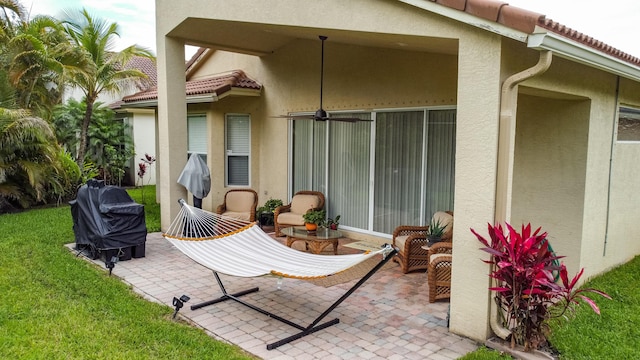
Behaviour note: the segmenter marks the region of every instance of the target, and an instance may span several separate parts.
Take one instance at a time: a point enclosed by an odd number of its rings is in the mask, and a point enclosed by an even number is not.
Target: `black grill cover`
[[[104,181],[90,180],[78,190],[77,199],[70,201],[73,223],[73,228],[77,245],[89,245],[92,249],[103,250],[125,248],[145,244],[147,233],[143,205],[135,203],[125,190],[119,187],[105,185]]]

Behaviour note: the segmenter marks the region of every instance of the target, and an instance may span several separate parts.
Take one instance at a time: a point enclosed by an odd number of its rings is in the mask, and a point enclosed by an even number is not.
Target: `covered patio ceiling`
[[[351,45],[397,49],[408,51],[416,51],[449,54],[454,55],[458,53],[458,40],[453,38],[427,37],[421,36],[366,32],[359,31],[269,24],[240,22],[198,18],[188,18],[171,31],[168,35],[183,40],[184,44],[260,56],[271,54],[281,47],[297,39],[317,40],[319,35],[329,36],[329,41]]]

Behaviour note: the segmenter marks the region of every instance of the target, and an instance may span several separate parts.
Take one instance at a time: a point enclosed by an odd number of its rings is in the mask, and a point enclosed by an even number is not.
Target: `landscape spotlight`
[[[186,295],[183,295],[179,298],[174,297],[173,300],[173,306],[175,307],[175,311],[173,315],[174,320],[178,312],[184,305],[184,303],[188,302],[190,299],[191,298]]]

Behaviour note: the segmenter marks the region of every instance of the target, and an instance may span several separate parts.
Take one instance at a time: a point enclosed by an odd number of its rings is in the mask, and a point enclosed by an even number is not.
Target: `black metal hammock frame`
[[[271,350],[325,328],[339,323],[339,319],[322,322],[328,315],[390,260],[398,251],[388,243],[376,251],[370,251],[360,254],[338,255],[316,255],[292,249],[280,243],[265,233],[254,223],[243,222],[193,207],[181,200],[181,211],[163,236],[178,249],[195,261],[212,270],[223,296],[191,306],[192,310],[229,300],[234,301],[297,329],[299,332],[286,338],[267,345],[267,349]],[[359,278],[353,286],[308,325],[301,325],[242,300],[241,296],[259,291],[257,287],[229,294],[218,274],[241,277],[275,276],[305,280],[321,286],[330,286]],[[380,254],[382,258],[378,261]]]
[[[394,249],[371,269],[371,270],[330,306],[315,319],[314,321],[307,325],[301,325],[240,299],[241,296],[259,291],[259,287],[252,288],[234,293],[228,293],[217,272],[213,271],[214,276],[221,290],[223,295],[219,298],[192,305],[190,310],[194,310],[228,300],[232,300],[267,316],[300,330],[299,332],[288,337],[266,345],[267,350],[271,350],[283,345],[311,334],[328,327],[339,323],[339,319],[337,318],[321,323],[330,313],[362,285],[391,259],[398,251]]]

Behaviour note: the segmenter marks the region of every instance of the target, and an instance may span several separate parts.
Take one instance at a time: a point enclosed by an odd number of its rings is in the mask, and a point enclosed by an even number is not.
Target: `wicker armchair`
[[[274,212],[274,229],[276,236],[283,236],[281,230],[287,227],[304,225],[304,220],[302,215],[311,209],[317,210],[321,210],[324,208],[325,198],[321,192],[315,191],[298,191],[293,197],[290,204],[277,207]]]
[[[432,303],[440,299],[446,299],[450,298],[451,282],[451,277],[452,257],[451,253],[452,249],[452,242],[442,242],[433,245],[429,248],[428,255],[429,262],[427,272],[429,291],[429,302]]]
[[[428,243],[427,236],[428,226],[399,226],[394,230],[392,244],[399,250],[395,259],[401,266],[403,273],[406,273],[417,270],[427,270],[429,262],[428,255],[428,250],[423,248]],[[436,212],[433,216],[433,220],[438,221],[442,224],[448,224],[442,238],[442,242],[450,242],[452,238],[453,220],[453,212],[447,211],[445,212]]]
[[[257,193],[251,189],[233,189],[228,191],[225,195],[223,204],[219,205],[216,210],[216,213],[226,216],[252,222],[256,221],[256,209],[258,198]]]

